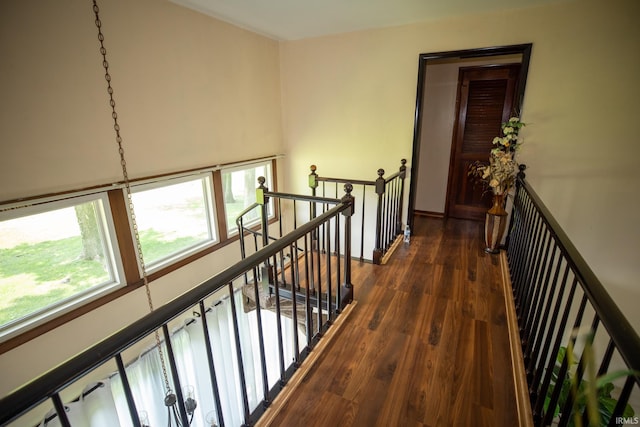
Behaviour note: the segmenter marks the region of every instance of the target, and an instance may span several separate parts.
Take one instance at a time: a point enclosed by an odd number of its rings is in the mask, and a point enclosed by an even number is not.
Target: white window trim
[[[94,193],[75,197],[70,196],[60,200],[41,203],[36,202],[26,207],[0,211],[0,221],[20,218],[76,206],[84,203],[98,201],[102,202],[102,210],[98,219],[101,223],[102,229],[105,237],[103,241],[110,258],[107,268],[113,280],[95,286],[87,290],[53,304],[13,322],[0,327],[0,342],[4,341],[49,321],[53,318],[69,312],[74,309],[97,299],[120,288],[126,286],[124,270],[115,232],[115,228],[107,193]]]
[[[220,242],[220,236],[218,223],[215,206],[215,198],[213,182],[211,172],[204,171],[199,173],[194,173],[186,175],[174,176],[151,180],[139,184],[131,185],[132,195],[137,192],[161,188],[181,183],[204,180],[204,186],[203,195],[205,202],[209,235],[214,237],[195,245],[188,247],[181,251],[150,263],[145,262],[145,268],[148,273],[152,273],[184,259],[209,247],[214,246]],[[127,210],[132,238],[135,240],[133,225],[131,219],[131,207],[127,204]],[[142,275],[142,267],[140,264],[140,256],[138,248],[136,244],[135,251],[139,274]],[[124,194],[125,200],[128,199]],[[135,202],[133,208],[135,211]]]
[[[269,174],[265,183],[270,191],[274,189],[269,187],[269,183],[273,187],[273,159],[267,159],[254,162],[249,162],[222,168],[220,170],[221,174],[246,170],[251,167],[254,168],[261,166],[265,166]],[[230,221],[227,221],[227,234],[230,238],[239,234],[234,218]],[[251,227],[260,224],[260,216],[259,218],[244,223],[244,227]],[[271,220],[275,218],[275,208],[272,202],[269,205],[270,211],[268,216],[268,220]],[[223,209],[226,217],[226,200],[224,203]],[[256,179],[256,189],[258,185],[258,183]]]

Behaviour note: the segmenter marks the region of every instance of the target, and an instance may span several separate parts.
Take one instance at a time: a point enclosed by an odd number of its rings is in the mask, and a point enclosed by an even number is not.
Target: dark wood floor
[[[417,218],[410,245],[401,244],[385,266],[353,263],[353,278],[357,304],[329,345],[273,419],[272,426],[515,426],[517,418],[503,291],[498,257],[486,254],[482,247],[482,224],[470,221]]]

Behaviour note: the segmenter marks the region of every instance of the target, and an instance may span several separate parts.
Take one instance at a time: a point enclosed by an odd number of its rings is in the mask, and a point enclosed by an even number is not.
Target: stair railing
[[[143,425],[139,417],[140,405],[134,398],[128,381],[123,352],[137,343],[153,340],[154,333],[160,329],[164,339],[164,353],[168,360],[168,373],[175,396],[175,413],[186,427],[190,403],[181,392],[180,377],[171,344],[170,323],[194,312],[204,319],[206,312],[205,299],[227,293],[231,300],[233,331],[232,342],[212,342],[206,338],[208,366],[198,367],[211,381],[211,396],[218,406],[217,425],[224,425],[223,414],[220,410],[216,370],[214,366],[212,346],[223,346],[235,354],[242,395],[240,399],[245,425],[253,425],[263,413],[343,309],[353,299],[353,287],[351,283],[350,219],[354,209],[350,186],[345,186],[346,193],[332,208],[303,224],[297,225],[293,231],[264,246],[229,268],[200,284],[119,331],[4,397],[0,401],[0,426],[21,419],[39,405],[48,402],[53,406],[61,426],[71,426],[62,395],[67,395],[91,377],[92,372],[116,366],[121,377],[131,423],[136,427]],[[302,247],[304,255],[292,257],[287,270],[290,289],[289,297],[280,293],[278,285],[270,299],[275,308],[279,354],[279,381],[270,389],[266,385],[259,396],[262,400],[256,408],[249,407],[237,313],[243,308],[235,306],[233,296],[245,278],[245,285],[251,287],[258,302],[263,281],[258,271],[266,265],[274,265],[278,255],[284,251],[296,254]],[[337,261],[326,256],[326,263],[321,272],[319,254],[310,252],[312,237],[324,227],[328,236],[342,221],[344,228],[344,258],[342,272],[330,269]],[[301,346],[296,333],[292,334],[293,360],[284,360],[283,352],[284,342],[281,319],[285,315],[280,304],[286,303],[293,307],[286,315],[293,317],[293,325],[306,323],[306,345]],[[264,349],[265,337],[260,319],[261,304],[255,306],[260,347],[261,375],[266,380],[266,355]],[[309,293],[309,266],[313,263],[318,267],[315,275],[318,297],[312,300]],[[285,196],[263,190],[262,206],[267,203],[267,197]],[[206,321],[200,323],[204,337],[210,337]],[[305,319],[297,319],[298,303],[306,314]],[[315,309],[318,316],[311,317]]]
[[[316,196],[319,191],[323,197],[332,194],[337,194],[339,185],[348,182],[354,186],[361,201],[356,219],[360,226],[359,253],[360,263],[369,258],[374,264],[381,264],[384,256],[397,238],[403,232],[402,223],[402,218],[406,172],[406,160],[402,158],[399,170],[386,178],[384,169],[378,169],[376,180],[362,180],[346,178],[339,178],[321,177],[316,173],[317,169],[316,165],[310,165],[309,184],[312,196]],[[371,222],[375,217],[375,236],[370,258],[365,256],[365,238],[370,226],[364,223]],[[374,210],[366,205],[367,194],[375,194],[376,201]],[[311,218],[315,215],[318,209],[312,207]],[[326,206],[321,206],[322,213],[326,210]],[[322,238],[319,243],[322,245]]]
[[[610,384],[600,389],[600,393],[610,393],[613,384],[615,389],[611,397],[601,396],[596,402],[606,418],[603,425],[620,425],[630,420],[637,424],[637,418],[629,418],[631,403],[635,397],[637,412],[640,387],[640,338],[583,258],[526,180],[522,165],[518,177],[507,249],[507,255],[513,289],[513,296],[520,329],[520,336],[534,422],[535,426],[568,425],[577,412],[584,425],[589,425],[583,397],[566,392],[572,385],[581,390],[594,385],[593,378],[585,378],[591,369],[601,378],[610,374]],[[623,378],[614,381],[616,374]]]

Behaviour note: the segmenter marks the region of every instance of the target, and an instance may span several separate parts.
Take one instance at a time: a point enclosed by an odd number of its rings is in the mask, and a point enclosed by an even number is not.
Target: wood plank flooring
[[[486,254],[482,246],[482,224],[470,221],[417,217],[410,245],[400,245],[385,266],[353,263],[353,279],[356,304],[351,314],[323,353],[273,419],[272,426],[515,426],[517,418],[502,282],[498,257]]]

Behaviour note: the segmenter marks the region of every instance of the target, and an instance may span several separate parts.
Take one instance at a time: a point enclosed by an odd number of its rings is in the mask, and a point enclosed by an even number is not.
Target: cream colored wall
[[[636,164],[640,152],[635,124],[640,110],[637,102],[640,90],[636,80],[640,73],[640,28],[637,24],[640,2],[633,0],[582,0],[524,10],[489,14],[284,43],[281,48],[285,139],[287,146],[288,190],[303,190],[308,163],[316,163],[321,173],[330,176],[350,167],[356,177],[370,176],[371,166],[394,169],[399,157],[411,157],[418,62],[418,54],[533,42],[533,48],[522,118],[529,124],[522,134],[526,141],[520,159],[529,165],[528,177],[599,277],[637,329],[640,330],[640,289],[636,280],[640,275],[640,228],[638,224],[640,202],[635,193],[640,185]]]
[[[278,46],[277,42],[164,1],[139,1],[111,0],[100,4],[107,53],[130,174],[133,178],[278,153],[282,151]],[[8,0],[0,6],[0,36],[2,112],[0,119],[2,154],[0,158],[0,201],[47,192],[60,191],[118,180],[121,175],[91,2],[74,0],[64,2]]]
[[[278,43],[167,2],[152,0],[112,0],[102,2],[101,18],[129,170],[131,178],[282,153],[282,134]],[[0,201],[121,180],[120,165],[112,125],[91,2],[76,0],[62,2],[6,0],[0,4],[0,81],[1,104]],[[0,396],[147,313],[145,292],[141,288],[0,356]],[[157,307],[237,261],[239,253],[238,245],[230,245],[152,283],[152,294]]]

